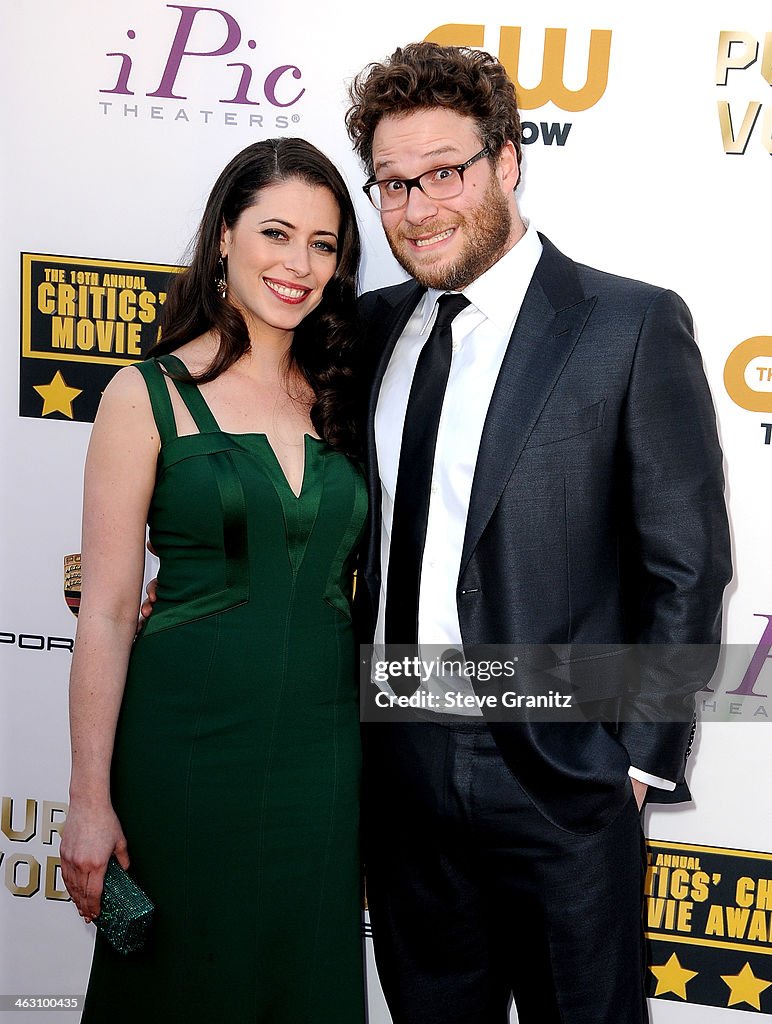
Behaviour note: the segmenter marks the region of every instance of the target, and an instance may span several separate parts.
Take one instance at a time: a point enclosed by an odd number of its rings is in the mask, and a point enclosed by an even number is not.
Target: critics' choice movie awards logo
[[[745,31],[720,31],[718,44],[715,83],[721,91],[717,102],[718,118],[724,152],[728,155],[745,155],[752,137],[756,137],[768,154],[772,155],[772,104],[764,104],[757,96],[765,92],[765,86],[772,86],[772,32],[766,32],[762,38]]]
[[[140,360],[157,338],[160,310],[166,297],[170,276],[182,268],[173,266],[27,253],[21,253],[21,343],[19,415],[93,423],[102,391],[118,368]]]
[[[498,58],[515,84],[520,111],[536,110],[550,103],[561,110],[571,113],[586,111],[600,101],[605,92],[608,82],[612,35],[611,30],[591,29],[585,81],[578,89],[568,88],[565,83],[565,69],[568,30],[561,28],[545,28],[543,37],[541,81],[530,86],[521,82],[519,68],[522,37],[522,27],[500,26]],[[546,145],[565,146],[574,122],[553,122],[522,119],[523,143],[527,145],[540,142]],[[435,29],[425,39],[442,45],[484,47],[485,26],[472,24],[446,24]]]
[[[645,886],[645,925],[649,948],[647,980],[650,997],[772,1014],[772,854],[648,840],[648,867]]]
[[[741,408],[749,412],[765,414],[759,424],[761,432],[757,438],[766,446],[772,445],[772,336],[761,335],[746,339],[733,348],[726,361],[724,371],[724,385],[732,401]]]
[[[301,69],[293,63],[277,63],[260,52],[257,41],[229,11],[208,7],[166,4],[171,16],[177,17],[176,30],[170,20],[161,35],[148,29],[128,27],[122,47],[105,54],[113,62],[111,83],[101,88],[100,109],[104,115],[201,124],[243,125],[252,128],[282,129],[298,123],[301,117],[292,111],[306,93]],[[202,110],[201,103],[215,106]]]

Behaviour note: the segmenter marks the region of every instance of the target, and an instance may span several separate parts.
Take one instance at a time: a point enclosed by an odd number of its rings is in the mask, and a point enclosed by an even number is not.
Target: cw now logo
[[[520,110],[532,110],[543,106],[550,102],[560,109],[571,113],[585,111],[599,102],[607,88],[612,34],[611,30],[591,29],[585,81],[579,89],[569,89],[565,83],[567,30],[562,28],[545,28],[544,33],[541,77],[539,83],[530,87],[521,84],[519,74],[522,28],[513,26],[500,26],[498,58],[515,85]],[[425,39],[442,45],[484,47],[485,25],[447,24],[434,29]],[[531,144],[540,140],[546,145],[564,146],[573,123],[538,122],[523,120],[523,144]]]

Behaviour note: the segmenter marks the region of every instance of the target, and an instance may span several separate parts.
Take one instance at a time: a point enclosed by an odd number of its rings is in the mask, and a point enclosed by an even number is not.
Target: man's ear
[[[497,169],[504,191],[514,191],[520,178],[520,169],[514,145],[510,140],[506,141],[499,154],[498,159]]]

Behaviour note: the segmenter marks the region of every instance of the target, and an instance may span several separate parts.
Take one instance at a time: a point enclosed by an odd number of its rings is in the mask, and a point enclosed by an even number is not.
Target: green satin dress
[[[126,834],[132,874],[157,906],[152,938],[144,950],[123,957],[98,935],[82,1022],[184,1021],[211,1024],[360,1024],[364,1020],[358,831],[360,760],[356,659],[350,615],[352,559],[366,516],[366,491],[359,466],[321,441],[305,435],[305,472],[299,498],[293,493],[265,435],[221,432],[197,386],[175,384],[200,433],[178,437],[166,380],[157,360],[140,363],[162,442],[149,518],[150,538],[160,557],[157,604],[133,649],[117,731],[112,774],[113,803]],[[182,365],[174,356],[160,358],[172,372]]]

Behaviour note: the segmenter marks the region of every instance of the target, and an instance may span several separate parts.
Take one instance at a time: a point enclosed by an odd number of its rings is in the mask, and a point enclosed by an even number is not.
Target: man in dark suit
[[[386,63],[369,65],[353,83],[346,126],[369,176],[365,191],[379,212],[392,252],[413,280],[363,296],[362,307],[373,372],[367,424],[371,518],[366,554],[359,576],[358,611],[364,637],[381,644],[473,650],[483,645],[531,645],[556,654],[556,662],[595,684],[604,707],[627,672],[614,659],[632,648],[658,650],[719,642],[722,595],[731,573],[722,470],[714,413],[687,307],[677,294],[574,264],[521,218],[515,196],[521,165],[520,127],[513,85],[498,61],[482,52],[421,42],[396,51]],[[421,705],[413,720],[365,725],[365,852],[370,912],[380,978],[395,1024],[503,1024],[513,995],[522,1024],[640,1024],[647,1019],[641,908],[645,859],[639,813],[644,797],[681,800],[692,715],[669,716],[666,705],[675,686],[681,709],[706,680],[704,657],[676,677],[666,655],[641,676],[631,707],[615,721],[508,722]]]

